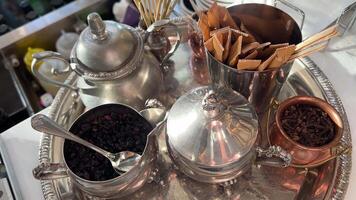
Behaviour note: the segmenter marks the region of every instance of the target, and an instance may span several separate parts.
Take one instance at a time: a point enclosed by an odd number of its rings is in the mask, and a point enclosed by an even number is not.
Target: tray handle
[[[256,163],[262,165],[272,166],[279,167],[286,167],[290,166],[292,160],[292,156],[285,150],[279,146],[274,145],[272,146],[271,146],[267,149],[263,149],[259,147],[256,148],[257,157],[256,159]]]
[[[42,163],[35,167],[32,172],[34,177],[35,178],[39,180],[50,180],[64,178],[70,177],[68,175],[67,168],[66,168],[64,163]]]

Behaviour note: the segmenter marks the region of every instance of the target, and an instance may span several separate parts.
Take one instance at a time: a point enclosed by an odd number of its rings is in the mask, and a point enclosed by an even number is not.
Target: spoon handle
[[[31,126],[36,130],[40,132],[60,137],[76,142],[85,146],[110,159],[113,157],[111,153],[96,146],[71,133],[60,126],[54,121],[48,117],[42,114],[37,114],[31,118]]]

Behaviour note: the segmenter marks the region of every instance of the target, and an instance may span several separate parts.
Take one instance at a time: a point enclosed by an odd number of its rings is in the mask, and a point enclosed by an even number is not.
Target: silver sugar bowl
[[[258,147],[259,135],[259,125],[257,115],[254,109],[248,101],[241,95],[231,89],[223,88],[213,91],[211,87],[206,86],[191,90],[190,92],[180,97],[172,107],[167,118],[167,144],[170,155],[177,167],[186,175],[198,181],[210,183],[222,183],[234,179],[245,172],[249,170],[254,163],[273,166],[284,167],[289,166],[291,159],[291,155],[278,146],[271,146],[265,150]]]
[[[157,31],[162,29],[166,26],[175,26],[168,20],[164,20],[156,22],[145,31],[133,28],[129,26],[112,21],[103,21],[97,13],[90,13],[87,18],[89,26],[81,33],[79,38],[72,50],[70,58],[70,63],[62,56],[58,53],[49,51],[41,52],[33,56],[32,69],[34,75],[38,78],[58,86],[69,88],[78,92],[85,106],[91,108],[106,103],[121,103],[129,105],[138,110],[144,109],[144,102],[148,99],[157,97],[160,91],[160,87],[163,82],[163,76],[159,61],[155,57],[152,53],[145,49],[145,41],[151,32]],[[65,83],[61,83],[50,79],[38,72],[36,67],[37,63],[45,59],[58,59],[67,63],[68,66],[65,72],[72,70],[79,76],[76,87]],[[173,53],[179,44],[180,36],[177,30],[177,35],[172,43],[175,43],[162,62],[165,62]],[[53,74],[59,74],[64,72],[52,70]]]
[[[159,123],[147,136],[147,142],[139,162],[128,171],[111,179],[100,181],[87,180],[79,176],[72,171],[68,165],[65,157],[64,150],[66,139],[64,142],[61,149],[63,158],[63,162],[57,163],[48,162],[40,163],[37,167],[33,169],[33,176],[39,180],[53,180],[61,178],[70,178],[71,182],[79,189],[85,193],[99,198],[112,199],[112,198],[116,199],[127,195],[133,193],[141,188],[144,184],[156,179],[156,157],[158,153],[158,137],[165,129],[165,123]],[[71,126],[70,130],[74,127],[81,126],[83,121],[92,117],[92,116],[105,115],[109,112],[116,112],[116,110],[127,109],[127,112],[135,113],[141,117],[136,111],[125,105],[119,104],[103,104],[103,105],[93,108],[79,116],[75,122]],[[32,121],[33,124],[40,122]]]

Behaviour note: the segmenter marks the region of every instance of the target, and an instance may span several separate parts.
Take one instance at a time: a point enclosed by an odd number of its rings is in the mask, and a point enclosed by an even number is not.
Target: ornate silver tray
[[[125,197],[125,199],[167,199],[171,200],[202,199],[206,200],[211,199],[288,199],[343,199],[347,189],[351,168],[351,153],[343,155],[316,168],[307,169],[287,168],[281,169],[262,166],[253,166],[250,172],[235,180],[235,184],[228,186],[206,184],[197,182],[185,176],[177,170],[168,155],[165,140],[165,133],[161,132],[159,139],[160,151],[157,164],[158,176],[132,195]],[[344,145],[351,145],[351,136],[347,117],[341,102],[327,78],[319,68],[309,59],[302,59],[295,62],[291,72],[278,97],[279,102],[289,97],[299,95],[306,95],[315,96],[326,100],[337,109],[343,119],[345,128],[342,139]],[[170,68],[166,74],[166,88],[161,97],[168,108],[183,93],[202,84],[206,84],[208,70],[203,68],[198,69],[190,66],[190,59],[191,51],[189,45],[186,43],[181,45],[173,57]],[[85,109],[80,100],[69,90],[62,88],[57,95],[49,113],[50,117],[59,123],[68,128],[78,115],[82,113]],[[41,182],[43,194],[46,200],[59,199],[99,199],[84,194],[73,186],[68,178]],[[44,135],[41,140],[40,151],[40,162],[62,162],[61,149],[64,141],[60,138]],[[74,73],[66,81],[71,84],[76,84],[77,77]],[[271,122],[268,118],[264,117],[263,123],[267,128]]]

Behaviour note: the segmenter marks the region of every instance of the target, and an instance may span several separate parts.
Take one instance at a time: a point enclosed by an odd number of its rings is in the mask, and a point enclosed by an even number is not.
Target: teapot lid
[[[199,166],[214,167],[225,166],[234,163],[247,154],[255,144],[257,137],[259,125],[256,113],[254,109],[244,97],[238,93],[228,88],[223,88],[214,91],[211,87],[202,87],[191,90],[192,91],[180,97],[172,107],[169,113],[167,121],[167,128],[168,144],[174,152],[195,164]]]
[[[103,21],[98,13],[92,13],[88,15],[87,19],[89,26],[82,32],[76,45],[73,49],[71,59],[72,63],[74,63],[74,67],[72,67],[78,74],[86,76],[90,79],[101,79],[114,78],[128,74],[135,69],[137,63],[140,59],[143,49],[142,39],[138,32],[129,26],[112,21]]]

